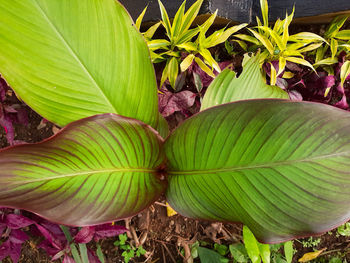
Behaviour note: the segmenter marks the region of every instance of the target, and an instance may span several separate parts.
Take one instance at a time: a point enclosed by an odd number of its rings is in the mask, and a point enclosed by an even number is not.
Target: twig
[[[167,207],[167,205],[160,202],[155,201],[157,202],[153,203],[161,206]]]
[[[167,247],[162,241],[161,243],[164,248],[165,248],[169,255],[173,263],[176,263],[176,261]]]

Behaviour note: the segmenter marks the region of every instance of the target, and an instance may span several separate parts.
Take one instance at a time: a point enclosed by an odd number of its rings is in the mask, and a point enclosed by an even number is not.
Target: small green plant
[[[238,42],[244,50],[251,51],[261,50],[260,65],[266,62],[270,64],[271,68],[271,85],[275,85],[278,74],[279,75],[284,71],[287,60],[288,61],[306,66],[314,70],[313,65],[306,60],[305,61],[303,53],[313,50],[321,46],[325,40],[316,34],[308,32],[303,32],[293,35],[289,35],[289,26],[293,20],[294,12],[294,8],[290,15],[286,14],[285,20],[278,19],[275,23],[273,28],[269,27],[268,14],[268,4],[267,0],[260,0],[261,10],[263,19],[263,23],[257,16],[257,25],[256,29],[248,28],[252,35],[240,34],[235,35],[235,37],[240,39]],[[241,41],[251,42],[254,46],[249,47]],[[278,61],[278,67],[272,64],[273,61]],[[285,77],[288,77],[286,73]]]
[[[309,237],[309,238],[299,241],[302,245],[303,247],[308,248],[312,248],[316,247],[320,244],[321,240],[321,238],[319,238]]]
[[[137,247],[133,247],[127,240],[128,239],[126,234],[122,234],[118,236],[119,240],[115,241],[114,244],[116,246],[122,250],[123,251],[122,254],[125,263],[128,263],[130,260],[131,259],[135,257],[139,257],[146,254],[146,250],[144,250],[142,246]]]
[[[224,42],[233,34],[248,24],[242,24],[237,26],[233,26],[227,29],[223,28],[206,37],[207,32],[214,22],[216,17],[217,11],[212,15],[201,25],[192,29],[190,27],[196,17],[204,0],[197,0],[185,13],[185,8],[186,0],[182,3],[177,12],[172,23],[171,23],[167,12],[162,2],[158,0],[161,12],[162,20],[148,29],[144,34],[150,50],[153,63],[166,62],[162,75],[160,86],[168,79],[170,84],[174,88],[180,67],[182,72],[186,71],[193,61],[197,63],[199,67],[209,75],[215,77],[213,70],[221,72],[219,65],[212,56],[208,49]],[[165,29],[168,40],[164,39],[152,39],[153,35],[161,23]],[[139,28],[146,9],[141,14],[137,20],[136,25]],[[192,42],[192,39],[198,34],[196,41]],[[201,59],[198,55],[202,57]]]
[[[350,30],[340,30],[346,21],[348,20],[349,16],[338,16],[330,23],[324,34],[324,38],[327,43],[325,43],[321,46],[317,48],[317,50],[313,52],[315,55],[315,62],[314,67],[321,66],[331,74],[334,75],[333,67],[330,66],[338,62],[337,56],[344,51],[350,52]],[[330,49],[330,55],[328,53]]]
[[[342,225],[337,228],[337,233],[342,236],[346,236],[349,237],[350,235],[350,223],[348,222]]]

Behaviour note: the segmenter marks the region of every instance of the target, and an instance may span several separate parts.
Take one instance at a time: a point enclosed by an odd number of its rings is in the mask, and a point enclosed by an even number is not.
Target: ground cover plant
[[[34,225],[54,248],[53,259],[64,257],[68,263],[74,257],[76,262],[90,260],[102,261],[100,249],[98,258],[83,245],[79,245],[80,255],[76,253],[75,243],[86,243],[98,235],[98,224],[107,223],[109,228],[125,231],[125,229],[111,226],[111,222],[135,215],[149,206],[164,193],[170,205],[183,215],[195,218],[217,221],[242,222],[250,228],[244,230],[246,241],[252,231],[259,241],[278,243],[300,236],[322,233],[340,225],[348,219],[348,202],[349,114],[345,111],[321,104],[285,100],[291,92],[288,87],[266,85],[260,71],[261,51],[245,56],[242,72],[238,78],[234,72],[225,70],[217,76],[205,93],[200,113],[186,120],[169,135],[165,119],[158,113],[156,80],[146,44],[119,2],[108,0],[100,2],[79,1],[28,1],[3,2],[0,19],[0,42],[4,49],[0,56],[0,70],[2,75],[20,98],[44,117],[60,126],[67,125],[53,137],[40,143],[14,146],[0,151],[0,205],[31,211],[57,223],[85,227],[72,233],[62,228],[63,240],[59,246],[50,232],[35,221],[27,221],[16,228]],[[9,221],[4,229],[9,237],[2,247],[6,253],[18,261],[18,249],[26,238],[19,239]],[[251,247],[246,247],[247,255],[253,262],[268,261],[269,246],[256,243]],[[340,85],[344,89],[349,72],[345,54],[338,73]],[[142,251],[119,243],[125,251],[125,260]],[[197,253],[204,263],[206,252],[218,257],[200,246]],[[219,255],[226,254],[224,247],[215,246]],[[287,252],[282,260],[290,261],[290,244]],[[203,54],[199,52],[191,58],[198,64],[197,56]],[[231,249],[233,258],[241,250]],[[199,37],[207,39],[205,35],[207,28]],[[13,14],[22,14],[21,21]],[[66,16],[73,17],[67,25]]]

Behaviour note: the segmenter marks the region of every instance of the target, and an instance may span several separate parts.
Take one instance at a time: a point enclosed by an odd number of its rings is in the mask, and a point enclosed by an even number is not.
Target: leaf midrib
[[[157,169],[135,168],[114,168],[112,169],[102,169],[98,170],[84,171],[72,173],[63,173],[58,175],[40,178],[33,179],[29,180],[24,180],[12,182],[9,184],[14,185],[21,185],[31,183],[47,181],[61,179],[74,177],[79,176],[85,176],[101,174],[106,173],[124,173],[128,172],[131,173],[135,172],[146,173],[156,173]]]
[[[87,68],[69,44],[50,19],[41,7],[37,0],[33,0],[33,1],[37,7],[38,10],[49,25],[56,34],[68,51],[72,56],[78,63],[91,81],[92,83],[100,93],[104,99],[111,109],[111,113],[118,113],[116,109],[97,82],[91,74]]]
[[[207,173],[233,172],[238,171],[254,169],[263,168],[269,168],[278,166],[289,165],[298,163],[309,162],[317,160],[321,160],[330,158],[335,157],[340,157],[348,155],[350,155],[350,151],[347,151],[343,152],[317,156],[310,158],[299,159],[293,160],[279,161],[261,164],[252,165],[240,166],[231,167],[215,169],[192,170],[181,170],[173,171],[169,170],[168,173],[170,175],[182,175],[186,174],[191,175]]]

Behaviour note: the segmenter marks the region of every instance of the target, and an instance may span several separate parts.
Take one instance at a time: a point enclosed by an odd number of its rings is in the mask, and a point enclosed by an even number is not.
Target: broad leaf
[[[243,71],[238,79],[235,73],[229,69],[226,69],[216,77],[209,87],[203,99],[201,110],[214,106],[229,102],[233,102],[239,100],[262,98],[283,98],[287,99],[289,98],[288,94],[279,87],[267,85],[264,81],[261,74],[259,64],[259,56],[252,57],[246,57],[246,62],[243,67]]]
[[[235,102],[211,108],[198,114],[183,122],[168,138],[165,143],[165,149],[168,160],[168,178],[169,186],[166,194],[169,204],[180,214],[190,217],[217,221],[242,222],[250,228],[259,241],[277,243],[299,236],[305,236],[326,231],[340,225],[350,218],[350,194],[348,190],[350,185],[350,113],[333,107],[315,103],[297,102],[282,100],[267,99]]]
[[[8,148],[0,152],[0,205],[28,210],[36,213],[54,222],[80,226],[97,224],[131,216],[139,212],[154,202],[165,189],[166,183],[160,179],[157,173],[158,167],[164,162],[164,154],[161,150],[162,140],[153,129],[140,121],[112,114],[105,114],[91,117],[70,124],[63,129],[55,136],[41,143],[22,145]]]
[[[101,113],[117,113],[122,115],[139,119],[155,128],[158,119],[157,108],[157,92],[155,74],[149,56],[147,45],[138,30],[134,27],[130,16],[117,0],[15,0],[11,1],[0,0],[0,72],[15,91],[17,95],[36,111],[47,119],[61,126],[79,119]]]

